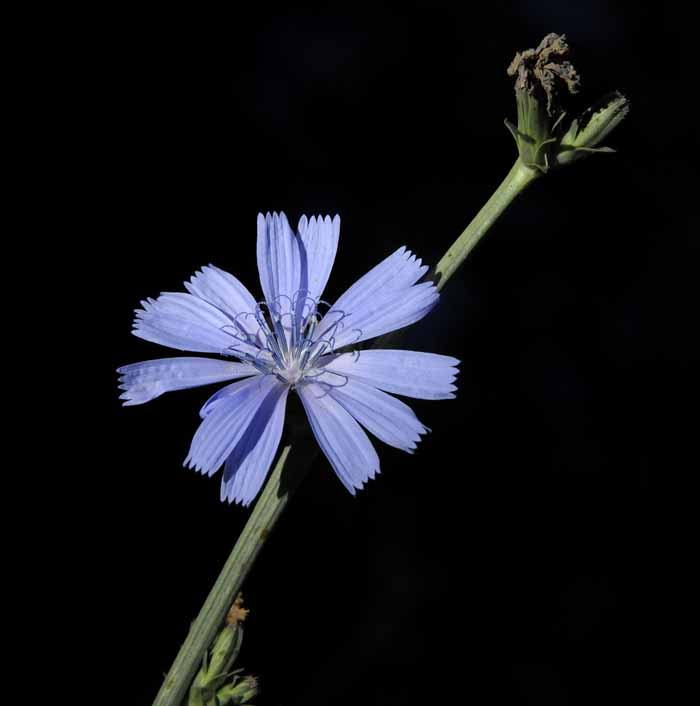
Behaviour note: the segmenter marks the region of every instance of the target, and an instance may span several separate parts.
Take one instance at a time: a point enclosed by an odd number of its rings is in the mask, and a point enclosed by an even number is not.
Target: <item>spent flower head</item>
[[[629,102],[620,92],[611,93],[578,117],[568,123],[565,108],[568,96],[578,93],[580,86],[580,77],[568,58],[570,51],[565,35],[549,33],[536,48],[517,53],[507,70],[509,76],[514,76],[518,117],[517,126],[505,121],[517,144],[521,160],[526,166],[546,173],[552,168],[569,164],[592,153],[615,151],[607,147],[599,147],[600,142],[622,121],[629,111]]]
[[[342,483],[353,494],[380,471],[379,457],[362,427],[385,443],[411,453],[427,429],[408,406],[388,393],[423,399],[454,398],[457,359],[437,354],[400,350],[346,350],[353,345],[406,326],[426,316],[440,298],[433,282],[420,282],[428,268],[403,246],[359,279],[332,306],[321,299],[338,250],[340,218],[301,218],[295,234],[283,213],[258,215],[257,260],[264,300],[257,302],[238,278],[212,265],[203,268],[184,285],[188,292],[162,293],[158,298],[145,300],[136,312],[133,335],[175,349],[220,355],[225,359],[194,357],[163,358],[119,367],[123,404],[140,405],[168,391],[239,379],[215,393],[200,410],[201,423],[194,436],[185,464],[210,477],[225,463],[220,499],[249,504],[259,491],[279,446],[289,391],[297,392],[317,441]]]

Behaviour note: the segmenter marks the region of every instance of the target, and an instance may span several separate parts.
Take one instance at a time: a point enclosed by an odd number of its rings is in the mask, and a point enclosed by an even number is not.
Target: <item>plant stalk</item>
[[[518,159],[497,189],[463,232],[446,253],[436,266],[434,275],[437,289],[441,290],[483,236],[498,219],[518,195],[534,180],[542,173],[526,166]]]
[[[258,554],[291,496],[300,477],[290,481],[288,472],[283,475],[292,447],[291,443],[286,445],[229,557],[203,605],[176,657],[152,706],[181,706],[197,669],[201,666],[203,656],[218,633],[226,615],[238,593]]]

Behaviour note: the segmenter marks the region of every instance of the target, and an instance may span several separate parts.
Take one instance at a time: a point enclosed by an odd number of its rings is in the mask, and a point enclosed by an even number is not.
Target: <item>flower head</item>
[[[566,112],[564,108],[568,97],[579,92],[581,78],[569,60],[570,49],[565,36],[549,33],[536,48],[517,53],[507,70],[508,75],[516,77],[515,88],[518,117],[517,126],[506,120],[506,125],[516,141],[521,161],[527,166],[545,173],[554,168],[570,164],[593,153],[614,152],[611,148],[598,146],[602,141],[629,113],[629,100],[619,92],[611,93],[566,125]]]
[[[156,299],[147,299],[136,313],[133,335],[175,349],[220,355],[224,358],[182,357],[158,359],[119,367],[123,404],[139,405],[169,391],[237,379],[214,394],[200,410],[201,421],[184,464],[210,476],[225,463],[220,499],[249,504],[261,488],[280,442],[289,390],[298,393],[316,439],[343,484],[353,493],[379,471],[379,459],[362,426],[387,444],[412,453],[426,429],[407,405],[387,393],[426,399],[454,398],[457,359],[446,356],[399,350],[343,351],[352,345],[414,323],[430,312],[440,296],[432,282],[418,282],[428,269],[403,246],[363,276],[332,305],[321,300],[338,248],[340,218],[301,218],[295,234],[283,213],[258,217],[257,261],[264,299],[259,303],[234,276],[210,264],[185,283],[186,293],[163,293]]]

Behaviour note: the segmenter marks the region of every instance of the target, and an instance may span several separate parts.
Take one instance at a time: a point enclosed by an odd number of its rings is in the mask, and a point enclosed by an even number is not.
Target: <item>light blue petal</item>
[[[257,495],[265,479],[276,454],[282,433],[289,387],[280,385],[273,388],[269,393],[250,422],[248,427],[226,462],[221,487],[221,500],[235,501],[247,506]]]
[[[460,361],[455,358],[431,353],[397,350],[380,350],[373,349],[333,356],[325,356],[319,359],[319,364],[340,375],[344,375],[385,391],[410,397],[424,399],[443,399],[454,398],[456,387],[453,383],[458,373],[456,366]]]
[[[235,277],[229,273],[210,264],[199,271],[185,284],[186,289],[192,294],[211,304],[229,316],[231,320],[241,326],[248,332],[253,335],[257,334],[260,327],[254,315],[257,303],[247,288]]]
[[[373,478],[380,469],[378,456],[366,434],[352,416],[318,384],[310,383],[297,389],[317,441],[342,483],[354,496],[356,489],[361,489],[367,480]]]
[[[267,302],[281,305],[284,311],[288,311],[293,297],[301,286],[301,260],[298,240],[291,229],[284,213],[269,213],[265,216],[259,213],[257,221],[257,257],[259,274],[262,288]]]
[[[213,408],[222,400],[229,397],[234,394],[237,394],[238,388],[238,383],[233,383],[221,388],[211,395],[202,407],[199,413],[201,418],[203,419],[210,414]],[[257,369],[256,373],[262,375]],[[266,375],[265,377],[270,377],[270,375]]]
[[[402,247],[367,273],[346,291],[331,308],[319,325],[314,335],[315,340],[332,339],[335,348],[360,342],[406,326],[417,321],[427,314],[438,301],[439,295],[433,283],[429,282],[415,284],[429,268],[421,265],[421,260]],[[341,316],[345,317],[338,326],[334,326]]]
[[[339,403],[365,428],[386,444],[412,453],[420,439],[428,430],[418,419],[413,411],[406,404],[376,388],[348,377],[344,383],[335,375],[328,389],[328,394]],[[321,377],[318,382],[324,382]]]
[[[307,220],[306,216],[302,216],[298,225],[298,232],[303,244],[301,249],[302,261],[302,271],[305,267],[308,273],[307,280],[308,294],[317,303],[321,298],[331,272],[337,252],[340,224],[340,219],[337,214],[331,221],[330,215],[323,218],[319,216]]]
[[[274,376],[256,376],[230,385],[225,388],[226,394],[219,396],[204,418],[193,438],[189,453],[184,464],[200,472],[211,476],[229,456],[243,435],[251,420],[270,391],[281,384]]]
[[[211,304],[191,294],[183,293],[163,293],[156,299],[151,299],[141,302],[143,309],[136,310],[136,316],[132,333],[136,336],[174,349],[229,355],[235,354],[232,347],[255,356],[259,348],[242,343],[231,335],[231,318]]]
[[[166,392],[194,387],[258,374],[257,370],[251,365],[221,360],[193,357],[177,357],[151,360],[122,366],[118,369],[120,386],[124,391],[120,398],[125,400],[124,406],[143,404]]]

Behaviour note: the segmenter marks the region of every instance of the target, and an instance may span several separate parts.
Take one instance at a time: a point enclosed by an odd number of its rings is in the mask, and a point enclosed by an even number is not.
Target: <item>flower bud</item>
[[[256,678],[251,676],[246,676],[241,680],[225,686],[217,692],[217,706],[237,706],[245,704],[250,704],[252,699],[259,693],[258,682]]]
[[[571,163],[591,152],[615,152],[610,147],[596,147],[625,118],[629,111],[629,100],[619,92],[615,92],[604,99],[597,105],[584,112],[580,118],[573,120],[567,132],[561,140],[559,152],[557,156],[557,163],[562,165]]]

